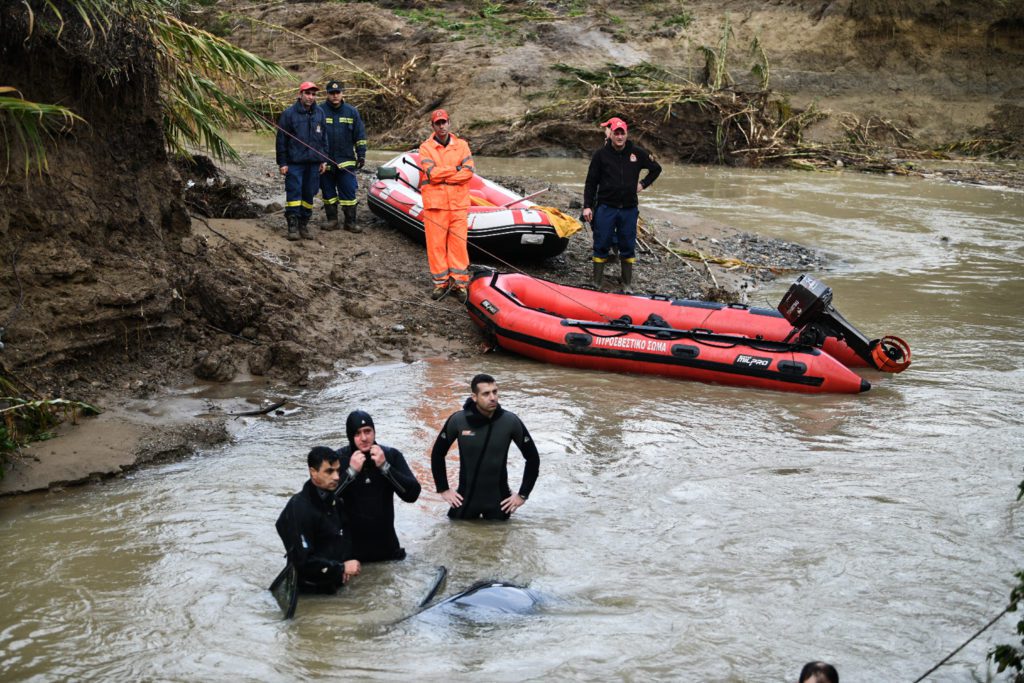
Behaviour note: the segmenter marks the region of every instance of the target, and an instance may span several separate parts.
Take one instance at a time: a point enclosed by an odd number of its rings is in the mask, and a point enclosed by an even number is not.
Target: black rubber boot
[[[354,205],[343,207],[344,217],[344,230],[354,233],[362,233],[362,228],[357,225],[356,218],[356,206]]]
[[[599,290],[602,288],[606,262],[595,262],[593,264],[593,277],[591,283],[594,289]]]
[[[299,221],[298,215],[290,214],[286,214],[287,230],[287,239],[291,241],[295,241],[299,239],[298,225]]]
[[[336,231],[340,229],[338,214],[338,205],[336,204],[324,205],[326,216],[326,221],[323,226],[323,230],[328,231]]]
[[[629,294],[633,293],[631,286],[633,275],[633,263],[625,259],[620,259],[621,271],[622,292]]]
[[[302,239],[313,240],[314,238],[309,229],[309,222],[310,218],[308,216],[299,218],[298,223],[298,232]]]

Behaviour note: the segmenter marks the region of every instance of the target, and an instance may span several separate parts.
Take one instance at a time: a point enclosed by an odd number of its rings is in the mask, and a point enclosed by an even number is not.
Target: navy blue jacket
[[[276,160],[279,167],[293,164],[310,163],[318,164],[327,162],[329,149],[326,128],[326,121],[322,110],[315,104],[307,111],[297,99],[295,104],[284,111],[279,119],[276,143]]]
[[[338,165],[342,167],[354,167],[356,158],[365,159],[367,146],[365,127],[358,111],[354,106],[344,102],[337,108],[332,107],[328,101],[319,105],[325,116],[328,141],[328,156]]]

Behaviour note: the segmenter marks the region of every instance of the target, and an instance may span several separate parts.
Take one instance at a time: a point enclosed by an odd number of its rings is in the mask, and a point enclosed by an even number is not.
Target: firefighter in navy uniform
[[[307,226],[312,213],[313,201],[319,187],[319,176],[326,168],[328,145],[324,113],[316,104],[317,85],[307,81],[300,85],[298,98],[295,104],[284,111],[279,120],[276,141],[276,159],[281,175],[285,176],[286,202],[285,214],[289,240],[314,239]]]
[[[342,478],[338,454],[332,449],[321,446],[312,449],[307,456],[310,479],[306,481],[301,491],[292,496],[276,522],[276,529],[283,542],[289,561],[297,570],[300,590],[304,592],[333,593],[359,573],[361,568],[359,561],[355,559],[349,524],[339,495],[352,481],[351,477]]]
[[[326,85],[327,99],[319,106],[325,115],[329,150],[328,155],[333,162],[321,177],[320,182],[327,221],[324,230],[335,230],[339,229],[338,208],[340,207],[344,216],[344,229],[356,233],[363,231],[356,223],[357,192],[358,186],[355,170],[364,167],[367,147],[365,127],[357,109],[343,100],[343,85],[335,79]]]

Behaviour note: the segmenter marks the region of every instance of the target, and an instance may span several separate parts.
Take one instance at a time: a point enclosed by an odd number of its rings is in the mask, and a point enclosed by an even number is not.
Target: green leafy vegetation
[[[453,33],[452,40],[461,40],[465,37],[460,33],[466,26],[464,22],[449,18],[448,13],[439,9],[426,8],[409,10],[399,9],[394,9],[395,14],[402,17],[415,24],[422,24],[434,28]]]
[[[58,134],[69,131],[77,123],[84,123],[83,119],[68,108],[57,105],[26,101],[14,87],[0,86],[0,139],[3,143],[4,153],[4,164],[3,177],[10,172],[11,153],[13,148],[18,147],[24,151],[24,172],[27,176],[34,167],[40,175],[47,169],[47,163],[45,151],[46,143]]]
[[[726,14],[720,39],[717,47],[701,46],[697,49],[705,59],[705,64],[702,82],[713,90],[719,90],[732,83],[727,66],[727,58],[730,39],[734,36],[728,15]]]
[[[1024,613],[1016,623],[1016,634],[1020,638],[1019,643],[998,645],[988,653],[988,659],[996,663],[998,673],[1002,673],[1008,669],[1015,673],[1012,679],[1013,683],[1024,683]],[[1011,590],[1009,603],[1006,609],[1007,612],[1016,612],[1021,601],[1024,601],[1024,571],[1018,571],[1014,575],[1018,582],[1016,586]],[[1024,481],[1020,481],[1018,489],[1017,501],[1024,499]]]
[[[67,0],[58,4],[52,0],[27,0],[21,4],[20,26],[24,27],[24,43],[43,37],[62,47],[87,54],[110,83],[129,77],[140,65],[131,59],[130,46],[119,44],[126,36],[149,42],[161,77],[159,97],[162,103],[164,140],[169,151],[186,155],[191,148],[206,149],[218,159],[238,157],[220,132],[243,121],[258,127],[269,127],[259,112],[258,101],[268,99],[258,84],[267,77],[285,77],[288,73],[271,61],[265,60],[183,20],[181,14],[206,2],[181,3],[170,0]],[[33,166],[43,172],[46,167],[46,145],[49,139],[84,121],[73,110],[50,103],[32,102],[16,96],[14,87],[0,85],[0,126],[8,155],[12,146],[18,146],[26,159],[26,174]]]
[[[694,20],[694,16],[689,11],[682,11],[669,17],[662,22],[662,25],[666,27],[671,27],[688,28]]]
[[[499,39],[520,44],[534,35],[537,22],[553,21],[559,17],[558,10],[572,16],[582,14],[586,5],[579,2],[557,3],[549,10],[551,3],[517,2],[495,2],[484,0],[476,3],[467,3],[468,11],[449,8],[395,9],[393,13],[404,18],[411,23],[421,25],[447,33],[448,40],[457,41],[473,38]]]
[[[81,415],[95,415],[101,412],[98,408],[84,402],[59,398],[25,398],[31,391],[21,386],[11,377],[0,373],[0,390],[7,396],[0,396],[0,465],[0,478],[3,478],[6,466],[22,447],[32,442],[53,438],[53,428],[69,418],[74,424]]]

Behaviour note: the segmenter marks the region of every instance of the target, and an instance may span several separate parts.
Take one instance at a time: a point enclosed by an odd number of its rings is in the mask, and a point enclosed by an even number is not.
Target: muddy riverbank
[[[63,429],[57,438],[36,444],[15,458],[0,486],[0,494],[74,483],[121,473],[150,460],[188,453],[192,447],[228,437],[221,415],[243,409],[247,398],[253,404],[295,394],[322,384],[338,368],[434,358],[469,358],[485,352],[483,340],[462,307],[455,300],[432,301],[423,247],[384,224],[366,210],[365,191],[373,173],[360,175],[359,233],[315,231],[314,241],[287,242],[280,207],[280,183],[272,158],[250,153],[242,161],[219,170],[207,165],[184,171],[187,205],[211,214],[230,212],[253,215],[248,218],[213,218],[194,213],[192,234],[183,240],[177,258],[186,262],[193,284],[178,290],[181,325],[159,354],[131,354],[101,358],[78,367],[62,391],[113,408],[100,418],[81,418],[81,428]],[[821,267],[823,257],[802,246],[744,233],[712,220],[644,210],[641,254],[634,285],[639,292],[735,302],[776,274]],[[480,263],[504,269],[514,268],[551,281],[584,286],[591,276],[590,235],[585,229],[574,236],[563,255],[538,263]],[[554,185],[544,195],[544,203],[578,215],[579,193]],[[542,178],[498,177],[498,181],[523,193],[549,184]],[[228,388],[216,398],[189,398],[194,381]],[[706,260],[682,258],[665,247],[700,252]],[[178,407],[161,411],[159,420],[143,414],[165,403]],[[716,259],[734,259],[760,267],[736,267],[734,262],[716,263]],[[611,266],[608,287],[616,289],[618,269]],[[235,397],[229,387],[241,381]]]

